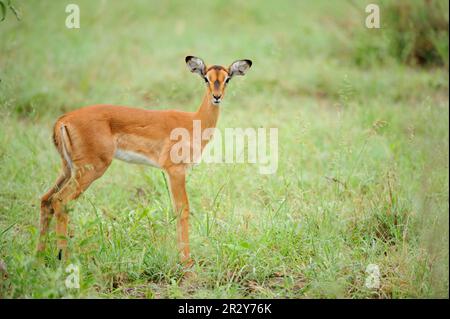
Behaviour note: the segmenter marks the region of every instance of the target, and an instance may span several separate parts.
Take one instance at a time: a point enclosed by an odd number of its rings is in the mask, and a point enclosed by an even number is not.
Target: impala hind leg
[[[41,199],[40,218],[40,225],[39,238],[37,248],[37,253],[41,252],[45,249],[48,231],[50,223],[54,213],[53,208],[51,204],[51,199],[53,195],[63,187],[65,183],[69,180],[70,176],[70,171],[64,165],[64,169],[57,179],[54,186],[43,195]]]
[[[168,178],[174,209],[177,216],[177,243],[180,254],[181,262],[187,267],[191,266],[193,262],[190,257],[189,236],[189,204],[185,184],[185,169],[181,167],[167,170]]]
[[[109,165],[102,165],[97,167],[90,165],[90,169],[77,169],[72,172],[72,175],[60,191],[54,194],[51,201],[51,205],[54,211],[56,222],[57,248],[58,248],[58,259],[60,259],[67,256],[67,230],[69,217],[65,207],[70,201],[79,197],[91,184],[94,181],[103,175]]]

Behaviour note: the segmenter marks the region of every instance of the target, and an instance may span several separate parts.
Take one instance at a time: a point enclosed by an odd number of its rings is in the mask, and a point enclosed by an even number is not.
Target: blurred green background
[[[448,297],[448,114],[448,1],[438,1],[136,1],[1,1],[0,11],[0,75],[0,273],[0,296],[8,298],[27,297],[55,298],[64,297],[144,298],[211,297],[367,298]],[[279,169],[275,175],[259,175],[257,166],[249,164],[201,164],[191,172],[188,183],[191,205],[191,238],[196,277],[183,281],[175,247],[175,224],[162,174],[157,170],[118,162],[71,207],[71,223],[74,237],[70,240],[71,262],[80,267],[81,289],[66,289],[64,266],[57,262],[54,239],[48,247],[45,264],[36,262],[34,255],[38,229],[39,199],[56,178],[61,163],[51,141],[53,123],[60,114],[88,104],[107,103],[154,109],[174,108],[194,112],[205,90],[201,79],[189,73],[183,60],[186,55],[200,56],[209,64],[229,65],[234,59],[249,58],[255,63],[246,76],[232,81],[223,104],[218,127],[277,127],[279,131]],[[381,29],[365,28],[365,6],[371,2],[380,5]],[[80,6],[81,29],[67,29],[65,6],[73,2]],[[380,287],[372,290],[365,285],[368,264],[378,264],[381,272]]]

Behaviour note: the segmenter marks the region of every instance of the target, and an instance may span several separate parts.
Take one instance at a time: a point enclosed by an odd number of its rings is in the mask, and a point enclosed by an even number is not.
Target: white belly
[[[115,158],[129,163],[138,164],[148,165],[159,168],[160,167],[157,162],[154,161],[147,156],[144,155],[139,153],[127,150],[125,150],[117,148],[115,153],[114,156]]]

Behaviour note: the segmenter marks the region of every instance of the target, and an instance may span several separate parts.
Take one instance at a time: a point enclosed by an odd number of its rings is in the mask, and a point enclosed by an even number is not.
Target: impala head
[[[202,59],[192,56],[187,56],[185,60],[188,67],[191,72],[199,74],[204,80],[207,86],[208,93],[211,95],[211,103],[218,106],[224,97],[227,85],[231,78],[237,75],[245,75],[245,74],[252,64],[252,60],[239,60],[232,63],[229,67],[225,67],[216,65],[210,66],[206,66]]]

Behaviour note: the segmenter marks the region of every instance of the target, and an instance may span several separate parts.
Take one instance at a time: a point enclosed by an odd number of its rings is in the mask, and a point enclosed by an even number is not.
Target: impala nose
[[[213,97],[212,101],[214,105],[215,103],[217,106],[220,102],[221,95],[214,95],[213,93]]]

